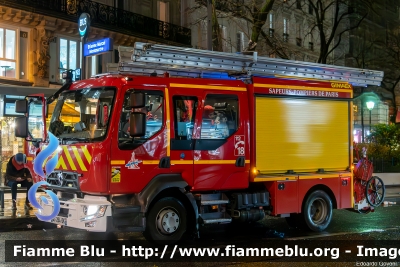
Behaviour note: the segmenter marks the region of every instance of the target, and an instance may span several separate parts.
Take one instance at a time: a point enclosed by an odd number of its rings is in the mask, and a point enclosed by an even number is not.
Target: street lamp
[[[371,135],[371,112],[374,107],[375,103],[372,101],[370,100],[366,102],[367,108],[369,111],[369,129],[370,127],[369,131]]]

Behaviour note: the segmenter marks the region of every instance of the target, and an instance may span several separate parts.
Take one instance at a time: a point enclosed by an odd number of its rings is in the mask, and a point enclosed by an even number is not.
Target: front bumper
[[[62,200],[58,195],[58,199],[60,203],[60,211],[58,215],[50,221],[52,223],[73,228],[82,229],[94,232],[105,232],[111,230],[112,226],[111,220],[112,212],[111,204],[105,197],[95,196],[90,196],[86,195],[83,199],[75,197],[68,200]],[[39,201],[43,209],[39,209],[39,214],[43,214],[48,215],[52,213],[54,209],[54,204],[49,197],[46,205],[43,201]]]

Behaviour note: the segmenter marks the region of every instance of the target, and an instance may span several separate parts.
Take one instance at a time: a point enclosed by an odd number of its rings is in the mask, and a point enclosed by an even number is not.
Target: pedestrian
[[[32,176],[28,168],[25,167],[26,161],[26,155],[22,153],[17,153],[16,155],[12,156],[7,164],[5,178],[5,185],[11,187],[12,199],[12,209],[16,211],[17,188],[19,183],[23,187],[27,188],[26,198],[25,205],[25,209],[32,209],[32,208],[29,202],[28,196],[29,188],[33,185]]]

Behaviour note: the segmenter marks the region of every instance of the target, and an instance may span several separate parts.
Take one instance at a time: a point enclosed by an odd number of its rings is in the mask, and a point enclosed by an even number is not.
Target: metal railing
[[[389,159],[391,160],[381,159],[376,159],[374,158],[370,160],[372,160],[374,169],[374,173],[400,173],[400,159],[394,158]]]
[[[90,14],[91,18],[91,25],[95,27],[151,40],[164,43],[166,42],[179,44],[187,46],[191,46],[191,30],[187,28],[148,17],[121,9],[88,0],[16,0],[10,1],[4,0],[0,0],[0,5],[2,5],[48,16],[56,17],[62,19],[78,23],[78,19],[81,13],[85,12]]]

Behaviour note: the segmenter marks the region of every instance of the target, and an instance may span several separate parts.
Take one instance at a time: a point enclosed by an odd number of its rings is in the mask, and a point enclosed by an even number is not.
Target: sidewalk
[[[386,186],[386,190],[385,201],[396,202],[398,202],[395,204],[400,204],[400,185],[395,185],[397,186]]]
[[[31,230],[32,229],[36,230],[56,228],[56,225],[44,222],[38,220],[35,214],[37,211],[36,207],[32,210],[25,210],[24,206],[26,197],[26,193],[17,193],[17,210],[12,210],[11,208],[12,206],[11,193],[5,193],[5,206],[3,211],[0,207],[0,232],[11,231]],[[45,195],[45,193],[37,193],[37,197],[38,199],[41,195]]]
[[[12,203],[11,200],[11,193],[5,193],[5,206],[4,211],[0,210],[0,232],[11,231],[53,229],[58,227],[56,225],[45,222],[39,221],[35,215],[38,209],[34,208],[32,210],[25,210],[24,207],[26,193],[17,193],[17,210],[15,211],[11,210]],[[400,205],[400,185],[398,186],[386,186],[386,192],[385,201],[396,202],[397,205]],[[37,199],[41,195],[47,195],[44,193],[37,193]]]

